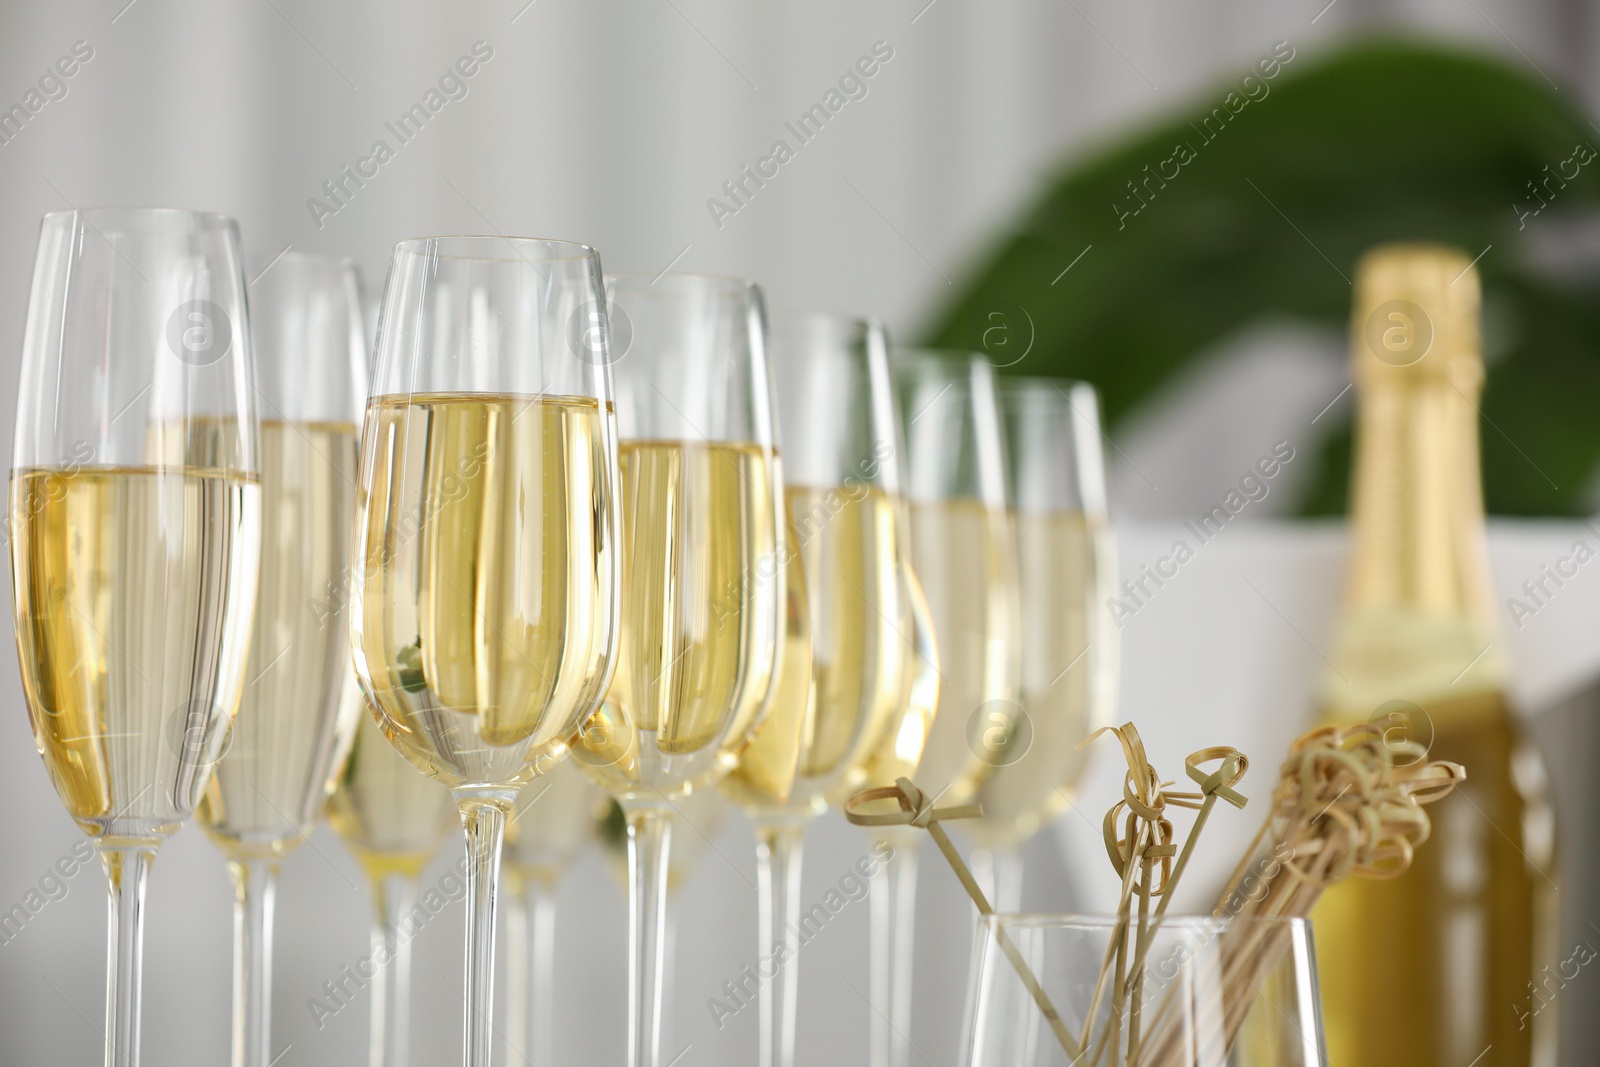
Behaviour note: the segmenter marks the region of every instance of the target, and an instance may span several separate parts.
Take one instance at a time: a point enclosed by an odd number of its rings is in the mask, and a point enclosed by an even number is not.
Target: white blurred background
[[[85,41],[94,55],[0,152],[0,383],[14,377],[39,215],[71,206],[169,205],[234,214],[258,262],[291,248],[354,255],[376,298],[393,241],[426,234],[495,232],[586,240],[612,269],[707,271],[760,279],[773,307],[873,312],[910,336],[1052,166],[1136,121],[1166,113],[1284,39],[1309,56],[1385,22],[1479,44],[1537,68],[1581,102],[1596,101],[1600,11],[1581,0],[1253,0],[916,0],[743,4],[720,0],[520,0],[424,3],[159,0],[9,4],[0,11],[0,111],[18,102],[55,60]],[[1305,724],[1339,580],[1342,544],[1337,528],[1265,521],[1293,495],[1281,484],[1241,528],[1208,552],[1125,630],[1122,717],[1140,722],[1158,764],[1175,768],[1190,749],[1223,741],[1271,754]],[[1277,439],[1315,449],[1318,413],[1345,385],[1341,339],[1269,322],[1228,344],[1125,424],[1110,455],[1122,563],[1131,571],[1166,547],[1179,518],[1210,502]],[[163,849],[149,892],[144,1051],[152,1065],[223,1063],[228,1055],[230,888],[220,855],[191,827]],[[305,1002],[367,951],[367,900],[358,869],[324,828],[285,865],[279,896],[274,1047],[282,1067],[365,1063],[366,1001],[358,1001],[318,1028]],[[89,866],[0,949],[0,1065],[26,1067],[99,1061],[105,916],[101,872]],[[707,831],[697,866],[676,898],[678,962],[664,1052],[684,1067],[747,1064],[757,1052],[754,1008],[716,1029],[704,1002],[756,956],[753,840],[733,814]],[[1588,574],[1510,640],[1522,705],[1540,719],[1560,784],[1572,788],[1567,833],[1591,840],[1596,829],[1582,759],[1599,751],[1590,683],[1600,670],[1600,585]],[[626,1022],[624,894],[592,851],[564,885],[557,952],[559,1062],[622,1063]],[[21,901],[82,837],[60,807],[32,749],[13,658],[0,654],[0,912]],[[865,1060],[866,904],[851,904],[802,955],[801,1065]],[[924,858],[913,1063],[954,1067],[971,912],[931,850]],[[1036,843],[1026,903],[1041,908],[1105,904],[1110,880],[1095,826],[1115,795],[1115,768],[1101,762],[1083,806]],[[456,902],[417,938],[413,1062],[440,1065],[459,1060],[461,908]],[[868,88],[721,226],[705,205],[879,41],[894,51]],[[479,41],[493,57],[335,213],[318,219],[307,203],[377,140]],[[1576,524],[1498,524],[1494,563],[1508,589],[1593,530]],[[809,836],[803,901],[816,902],[867,846],[833,815]],[[1583,879],[1568,872],[1574,932],[1600,913]],[[1600,996],[1600,979],[1585,972],[1561,1009],[1595,1035],[1576,1009]],[[1251,812],[1212,840],[1219,862],[1258,818]],[[458,858],[453,844],[424,883]]]

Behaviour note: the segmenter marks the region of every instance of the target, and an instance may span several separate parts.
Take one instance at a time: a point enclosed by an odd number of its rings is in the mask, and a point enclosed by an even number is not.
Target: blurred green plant
[[[1530,266],[1521,213],[1550,201],[1536,224],[1547,232],[1593,216],[1600,194],[1600,159],[1557,184],[1549,174],[1572,171],[1575,146],[1600,150],[1600,128],[1545,81],[1497,59],[1423,43],[1366,42],[1319,60],[1301,56],[1208,142],[1200,125],[1240,82],[1221,86],[1196,110],[1067,167],[941,311],[923,339],[937,345],[994,351],[997,324],[1025,309],[1034,334],[1028,357],[1002,372],[1070,376],[1096,383],[1111,427],[1213,345],[1265,316],[1290,317],[1340,330],[1346,328],[1355,262],[1366,248],[1386,241],[1422,239],[1454,243],[1479,259],[1493,352],[1482,409],[1486,505],[1500,514],[1580,514],[1600,452],[1600,285]],[[1328,412],[1346,423],[1329,441],[1301,509],[1308,514],[1342,514],[1348,489],[1350,403]],[[1195,151],[1173,179],[1143,185],[1175,152],[1180,143]]]

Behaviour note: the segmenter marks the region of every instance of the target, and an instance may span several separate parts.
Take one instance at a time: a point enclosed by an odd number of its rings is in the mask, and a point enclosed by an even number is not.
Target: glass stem
[[[156,845],[100,847],[99,854],[108,879],[109,889],[105,1067],[138,1067],[139,1057],[144,899],[148,876],[156,854]]]
[[[760,1067],[792,1067],[795,1053],[798,980],[798,959],[794,933],[799,923],[801,875],[804,824],[793,819],[775,818],[756,822],[759,892],[759,928],[757,972],[764,981],[760,996]]]
[[[631,910],[629,932],[630,966],[629,1037],[629,1067],[659,1067],[668,862],[671,832],[670,809],[640,805],[627,808]]]
[[[465,832],[467,856],[466,925],[467,938],[464,989],[466,1008],[463,1048],[464,1067],[490,1067],[492,1055],[495,911],[501,854],[507,816],[515,796],[515,790],[458,790],[456,797]]]
[[[507,1000],[509,1015],[506,1037],[507,1065],[527,1064],[531,1067],[551,1067],[553,1056],[554,1009],[554,946],[557,897],[556,886],[536,876],[519,874],[520,887],[510,899],[507,921],[507,936],[511,954],[507,968]]]
[[[873,838],[873,849],[881,854],[885,846],[892,848],[892,858],[870,883],[870,984],[872,1001],[870,1067],[905,1067],[909,1052],[909,1033],[911,1017],[912,976],[918,837],[913,833],[891,831]]]
[[[664,917],[663,934],[664,954],[662,989],[675,989],[678,957],[677,952],[679,924],[678,917],[669,907]],[[674,1025],[670,1017],[663,1017],[661,1025],[661,1038],[658,1044],[671,1042],[674,1033],[668,1028]]]
[[[416,902],[418,885],[416,877],[398,873],[391,873],[371,881],[374,907],[374,922],[371,941],[374,960],[378,962],[373,981],[369,1047],[369,1067],[406,1067],[409,1054],[410,938],[402,926]]]
[[[235,1067],[266,1067],[271,1062],[270,1043],[273,913],[277,866],[274,861],[256,858],[227,863],[235,889],[232,1062]]]
[[[508,867],[504,874],[504,889],[506,893],[506,935],[508,954],[505,964],[506,1000],[507,1015],[503,1033],[506,1048],[504,1060],[508,1067],[525,1061],[532,1063],[532,1056],[528,1049],[528,1036],[530,1029],[532,918],[530,909],[523,897],[530,887],[526,875],[513,867]]]

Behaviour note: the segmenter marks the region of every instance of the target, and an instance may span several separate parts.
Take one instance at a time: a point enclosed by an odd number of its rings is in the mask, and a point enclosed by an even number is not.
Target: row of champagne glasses
[[[103,855],[112,886],[107,1063],[136,1063],[142,886],[157,847],[193,809],[226,855],[236,883],[235,1064],[269,1063],[271,905],[276,864],[309,833],[329,792],[332,822],[361,860],[375,889],[373,1063],[403,1063],[407,947],[400,923],[449,808],[434,780],[450,789],[467,836],[466,1064],[489,1063],[499,853],[511,820],[512,934],[537,946],[513,966],[515,1041],[546,1042],[551,883],[579,844],[598,783],[624,811],[630,859],[630,1063],[658,1065],[670,826],[692,791],[718,782],[757,822],[763,889],[762,946],[795,929],[801,828],[830,801],[905,773],[959,801],[981,789],[995,816],[981,830],[1004,901],[1008,851],[1064,802],[1077,769],[1069,749],[1108,708],[1111,642],[1092,612],[1106,551],[1093,395],[1085,387],[1039,382],[1001,389],[981,358],[927,354],[891,359],[881,326],[824,315],[783,320],[769,337],[760,290],[746,281],[675,275],[605,277],[587,246],[506,237],[425,239],[396,245],[380,316],[370,399],[366,395],[358,286],[349,263],[289,255],[260,274],[247,318],[236,225],[187,211],[66,212],[45,219],[25,345],[12,490],[14,591],[30,717],[58,791]],[[913,842],[901,840],[888,876],[874,882],[874,999],[890,1009],[874,1036],[874,1064],[902,1060],[908,1011]],[[793,1062],[797,968],[769,985],[762,1011],[763,1063]],[[361,714],[343,654],[346,625],[371,719]],[[358,471],[355,421],[365,398]]]

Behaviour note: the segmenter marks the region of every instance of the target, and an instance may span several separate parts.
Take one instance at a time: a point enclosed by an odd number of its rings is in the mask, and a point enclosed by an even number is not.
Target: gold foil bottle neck
[[[1475,401],[1482,389],[1483,373],[1480,328],[1480,284],[1474,263],[1463,251],[1446,246],[1427,244],[1392,244],[1377,247],[1362,257],[1357,267],[1351,329],[1352,377],[1359,387],[1411,387],[1449,382]]]
[[[1480,285],[1469,256],[1457,250],[1431,245],[1388,245],[1374,249],[1361,259],[1355,285],[1351,348],[1358,403],[1351,497],[1351,547],[1343,611],[1335,632],[1333,668],[1324,684],[1324,704],[1341,716],[1365,717],[1388,701],[1401,699],[1422,704],[1500,686],[1507,671],[1493,621],[1494,597],[1486,550],[1479,462],[1478,401],[1484,379],[1479,330]]]

